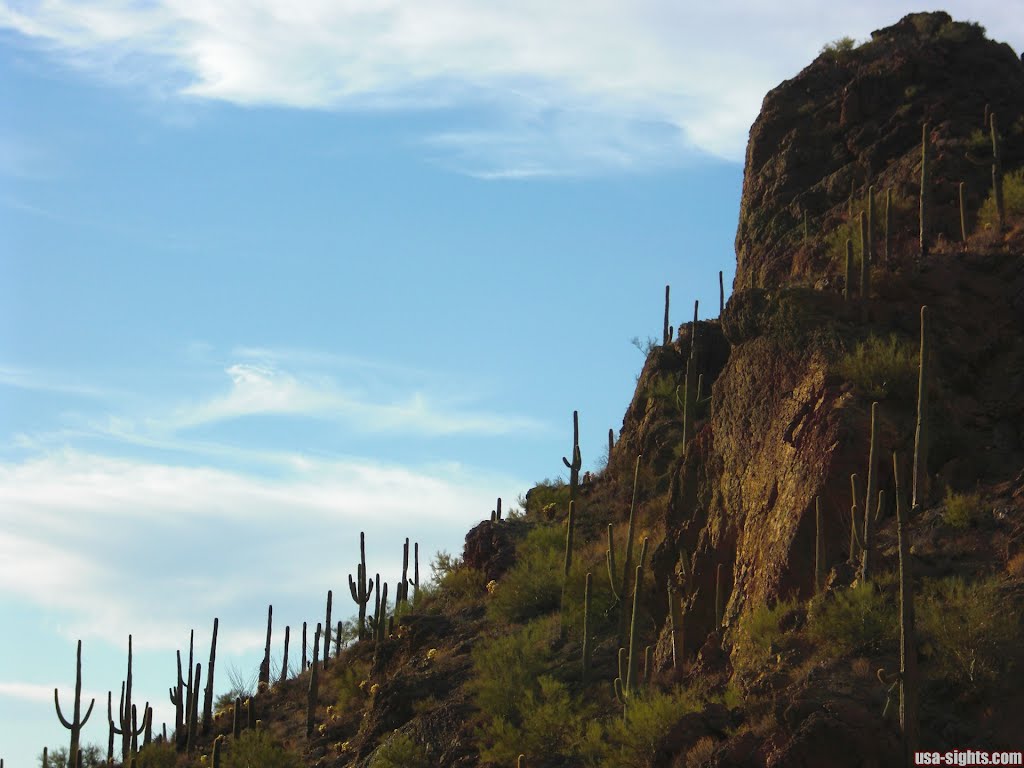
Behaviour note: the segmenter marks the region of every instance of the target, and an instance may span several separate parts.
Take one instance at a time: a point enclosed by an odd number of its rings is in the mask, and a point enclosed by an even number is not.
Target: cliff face
[[[855,49],[822,54],[798,75],[770,91],[750,132],[736,245],[737,267],[734,288],[773,287],[799,281],[808,283],[841,270],[815,242],[804,242],[804,215],[814,240],[834,229],[843,220],[851,194],[863,196],[868,186],[892,190],[899,199],[916,200],[922,123],[929,125],[935,148],[933,179],[936,232],[951,238],[958,232],[957,182],[967,181],[968,207],[975,211],[991,185],[989,168],[966,159],[972,134],[981,130],[986,104],[997,114],[1004,135],[1007,167],[1018,167],[1024,158],[1023,143],[1009,139],[1021,136],[1021,117],[1024,110],[1024,65],[1009,46],[988,40],[979,26],[952,21],[946,13],[910,14],[895,25],[873,32],[871,41]]]
[[[952,22],[945,13],[910,15],[857,49],[823,54],[800,74],[769,93],[751,130],[738,232],[736,288],[719,321],[697,323],[697,359],[712,397],[691,444],[682,447],[680,420],[663,394],[682,382],[693,328],[686,323],[674,343],[650,356],[626,416],[617,453],[643,456],[655,477],[667,471],[664,525],[666,538],[654,557],[656,584],[673,577],[692,594],[687,606],[688,648],[696,650],[715,627],[715,592],[725,593],[724,626],[730,632],[745,612],[787,596],[810,597],[814,592],[815,499],[821,498],[828,566],[849,581],[851,474],[858,473],[862,490],[867,471],[871,400],[880,400],[878,477],[892,505],[892,451],[909,473],[916,413],[916,380],[886,382],[873,394],[849,379],[842,362],[861,342],[892,338],[916,359],[921,305],[931,306],[933,363],[930,381],[932,430],[928,474],[934,502],[947,485],[959,490],[1010,476],[1023,465],[1024,291],[1019,230],[1001,237],[974,225],[977,212],[991,188],[991,170],[972,155],[984,155],[986,105],[998,116],[1006,170],[1024,164],[1024,66],[1008,46],[988,41],[977,26]],[[876,199],[875,257],[870,298],[845,302],[838,236],[852,232],[859,253],[858,221],[871,185]],[[922,259],[918,239],[921,139],[925,120],[932,149],[930,203],[934,212],[926,240],[929,254]],[[958,185],[964,179],[970,245],[959,245]],[[881,222],[886,191],[896,200],[886,260]]]

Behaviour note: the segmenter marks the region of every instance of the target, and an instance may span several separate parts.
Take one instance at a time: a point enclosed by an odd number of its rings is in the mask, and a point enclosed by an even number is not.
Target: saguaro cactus
[[[860,211],[861,254],[860,295],[865,308],[864,311],[866,313],[866,303],[870,295],[870,236],[868,230],[867,215],[864,211]]]
[[[70,730],[70,737],[69,756],[78,754],[81,729],[87,722],[93,709],[95,698],[91,701],[84,717],[80,716],[81,696],[81,673],[82,669],[81,654],[81,640],[77,642],[76,661],[76,676],[75,693],[72,718],[69,720],[65,718],[60,707],[58,689],[54,688],[54,699],[57,716],[64,727]]]
[[[873,545],[871,534],[871,522],[872,516],[871,503],[876,498],[878,482],[877,463],[878,417],[877,419],[878,402],[873,402],[871,406],[871,421],[867,478],[864,502],[864,521],[862,547],[863,547],[860,578],[865,581],[870,578],[871,554],[871,549]]]
[[[132,635],[128,637],[128,653],[127,676],[122,685],[118,720],[120,727],[114,726],[114,732],[122,737],[122,755],[123,761],[128,761],[133,752],[132,739],[139,734],[132,734],[135,728],[134,717],[134,708],[132,700],[133,678],[133,668]]]
[[[319,680],[318,676],[319,662],[318,656],[319,650],[319,642],[321,630],[321,626],[318,622],[314,638],[312,667],[307,695],[306,737],[312,737],[315,727],[315,719],[318,694],[318,688]]]
[[[209,733],[212,717],[216,652],[217,639],[219,627],[219,619],[215,617],[213,627],[210,652],[207,671],[207,682],[204,693],[203,719],[202,722],[202,734],[206,737]]]
[[[212,760],[212,764],[213,768],[221,768],[221,752],[224,735],[218,735],[215,740],[213,745]]]
[[[196,694],[190,697],[191,707],[189,715],[189,721],[187,731],[186,751],[191,754],[194,750],[196,745],[198,718],[198,690],[201,680],[201,664],[196,663],[194,673],[194,686],[196,690]]]
[[[694,433],[694,423],[696,415],[697,386],[696,357],[698,310],[699,302],[695,300],[693,322],[691,328],[689,355],[687,361],[684,384],[683,421],[683,442],[684,446],[688,444]]]
[[[300,668],[300,672],[304,673],[307,667],[307,622],[304,621],[302,627],[302,636],[301,647],[302,655]]]
[[[170,701],[175,707],[175,738],[176,746],[180,746],[182,737],[184,733],[184,721],[186,709],[185,706],[186,702],[185,698],[186,694],[185,683],[182,676],[182,670],[181,653],[180,650],[176,652],[177,664],[177,683],[175,687],[168,689]]]
[[[640,647],[639,627],[640,613],[640,599],[643,575],[643,566],[638,565],[635,570],[634,590],[630,628],[630,640],[627,671],[626,688],[629,694],[634,693],[638,686],[638,666]]]
[[[666,284],[665,289],[664,316],[663,323],[663,345],[668,345],[672,339],[672,330],[669,319],[670,286]]]
[[[897,455],[893,453],[893,470],[895,483],[900,582],[900,725],[903,732],[905,755],[910,765],[912,756],[917,749],[919,733],[919,720],[918,703],[919,697],[915,621],[912,578],[911,574],[908,513],[901,499]]]
[[[269,686],[270,676],[270,662],[272,626],[272,605],[268,606],[267,626],[264,657],[259,669],[258,683],[264,686]]]
[[[289,654],[290,632],[290,626],[286,625],[284,639],[284,648],[283,657],[280,680],[282,683],[287,679]]]
[[[887,265],[891,263],[891,235],[893,227],[893,213],[891,197],[891,188],[886,188],[884,223],[884,257]]]
[[[365,541],[364,533],[360,531],[360,562],[357,568],[357,575],[355,581],[349,573],[349,585],[352,598],[358,607],[358,639],[363,640],[366,636],[366,607],[373,591],[373,583],[369,581],[366,568]]]
[[[875,239],[875,219],[876,219],[874,187],[869,185],[868,189],[867,210],[867,240],[866,245],[867,259],[869,264],[875,264],[875,257],[873,244]]]
[[[579,472],[582,465],[582,461],[579,446],[579,432],[578,411],[573,411],[573,448],[571,461],[565,457],[562,458],[564,464],[570,471],[570,484],[569,499],[570,503],[577,498],[577,494],[579,479]]]
[[[331,617],[333,594],[332,590],[328,590],[326,608],[326,614],[324,628],[323,664],[323,668],[327,669],[329,660],[330,650],[330,637],[332,624]]]
[[[845,273],[845,282],[843,295],[844,300],[848,302],[852,300],[854,293],[853,270],[853,245],[852,240],[848,238],[846,242]]]
[[[930,363],[930,347],[928,341],[927,328],[928,306],[922,306],[920,312],[920,330],[919,371],[917,413],[912,484],[912,511],[916,511],[926,500],[928,492],[928,481],[927,466],[929,429],[928,408],[928,382]]]
[[[719,317],[721,318],[724,313],[724,306],[725,302],[724,295],[724,288],[723,273],[720,269],[718,276],[719,280],[720,308],[720,312]]]
[[[611,589],[615,601],[620,604],[620,619],[618,633],[618,645],[622,646],[624,639],[628,617],[627,610],[628,606],[625,599],[628,592],[628,578],[631,572],[635,531],[635,514],[639,467],[642,456],[638,455],[636,460],[634,474],[633,491],[627,530],[627,537],[624,555],[624,567],[617,592],[615,587],[618,576],[616,566],[612,524],[608,525],[606,558]]]

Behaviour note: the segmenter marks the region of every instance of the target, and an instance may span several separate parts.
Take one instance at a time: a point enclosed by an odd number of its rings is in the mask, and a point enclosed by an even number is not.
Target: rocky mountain
[[[749,137],[737,240],[736,283],[717,320],[686,322],[651,350],[604,470],[582,476],[576,441],[565,457],[571,483],[541,483],[526,495],[520,515],[495,514],[468,533],[462,558],[439,558],[433,583],[415,588],[387,620],[365,628],[324,666],[264,687],[246,703],[225,699],[207,732],[194,737],[192,750],[153,743],[141,752],[137,765],[460,766],[774,766],[902,766],[908,745],[926,749],[1022,749],[1018,715],[1024,703],[1024,659],[1019,641],[1024,603],[1024,64],[1011,49],[941,12],[909,15],[861,44],[840,40],[767,96]],[[369,596],[367,614],[386,614],[365,591],[368,570],[354,574],[353,598]],[[1000,212],[993,180],[1004,190]]]

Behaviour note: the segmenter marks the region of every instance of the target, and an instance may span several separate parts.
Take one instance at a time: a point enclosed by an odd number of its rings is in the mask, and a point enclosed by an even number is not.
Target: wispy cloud
[[[119,81],[156,80],[175,83],[180,94],[241,104],[324,109],[399,109],[473,106],[490,115],[490,127],[441,132],[434,144],[453,148],[450,163],[477,175],[501,177],[650,167],[653,162],[680,162],[696,153],[741,160],[749,127],[767,90],[805,65],[825,42],[849,34],[859,38],[917,8],[910,2],[872,2],[853,9],[802,2],[781,7],[745,0],[696,5],[653,0],[629,3],[612,0],[551,2],[531,0],[505,5],[458,0],[387,1],[380,3],[272,0],[195,3],[178,0],[48,0],[34,3],[0,3],[0,25],[49,44],[74,63]],[[948,11],[989,25],[994,34],[1019,46],[1024,40],[1024,23],[1008,2],[951,0]]]
[[[484,516],[510,478],[449,466],[410,468],[364,460],[323,461],[304,457],[291,471],[271,478],[219,469],[122,459],[69,449],[14,463],[0,463],[0,594],[66,614],[65,631],[72,637],[98,636],[118,644],[129,631],[150,648],[174,647],[180,627],[208,617],[251,608],[251,596],[316,595],[324,585],[344,579],[338,552],[347,545],[354,554],[358,530],[366,530],[371,551],[387,545],[390,555],[372,566],[386,575],[397,566],[401,546],[395,531],[423,542],[424,555]],[[244,622],[233,622],[241,634],[230,643],[239,647],[259,640],[251,613]],[[161,595],[159,617],[138,609],[155,595]]]
[[[250,416],[271,415],[313,416],[345,422],[365,432],[414,433],[441,435],[472,433],[498,435],[514,432],[542,430],[543,426],[533,419],[466,409],[455,403],[443,403],[419,391],[391,396],[381,392],[371,393],[341,389],[331,377],[320,375],[299,376],[272,366],[247,363],[234,363],[225,370],[231,381],[229,392],[175,409],[166,420],[153,419],[148,426],[174,431]]]

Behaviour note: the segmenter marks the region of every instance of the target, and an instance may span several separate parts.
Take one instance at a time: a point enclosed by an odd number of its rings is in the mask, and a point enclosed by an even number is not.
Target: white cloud
[[[683,5],[665,0],[537,1],[479,3],[472,0],[420,0],[416,2],[349,0],[226,0],[212,4],[185,0],[94,0],[90,2],[50,1],[0,6],[0,25],[59,47],[71,61],[120,81],[175,79],[182,94],[240,104],[332,109],[392,109],[475,106],[490,114],[492,126],[442,132],[434,142],[455,149],[449,163],[480,176],[509,177],[642,168],[685,161],[695,150],[732,160],[742,160],[748,130],[765,92],[803,67],[825,42],[847,34],[861,39],[916,8],[911,2],[872,2],[854,9],[802,1],[783,7],[745,0]],[[994,36],[1019,46],[1024,40],[1024,19],[1006,2],[956,0],[947,6],[953,15],[986,23]]]
[[[225,371],[232,381],[228,393],[177,408],[167,420],[153,419],[147,425],[160,431],[175,431],[247,416],[268,415],[304,415],[343,421],[364,432],[413,433],[444,435],[472,433],[496,435],[544,429],[538,421],[524,417],[468,410],[459,403],[440,403],[423,392],[400,393],[349,391],[341,389],[330,376],[313,374],[299,376],[268,364],[246,363],[230,364]]]
[[[317,595],[332,582],[339,589],[358,556],[358,531],[366,530],[371,569],[387,577],[399,567],[402,537],[420,541],[424,569],[430,553],[449,540],[459,540],[469,525],[484,518],[502,488],[522,488],[509,478],[448,466],[435,466],[419,470],[361,460],[327,461],[303,458],[304,468],[269,478],[205,467],[178,466],[67,450],[18,462],[0,464],[0,599],[24,600],[64,616],[63,631],[70,637],[100,637],[117,646],[129,632],[148,649],[178,647],[181,627],[203,625],[211,616],[250,612],[225,629],[225,647],[241,651],[260,645],[259,618],[251,613],[252,602]],[[146,609],[159,595],[160,614]]]

